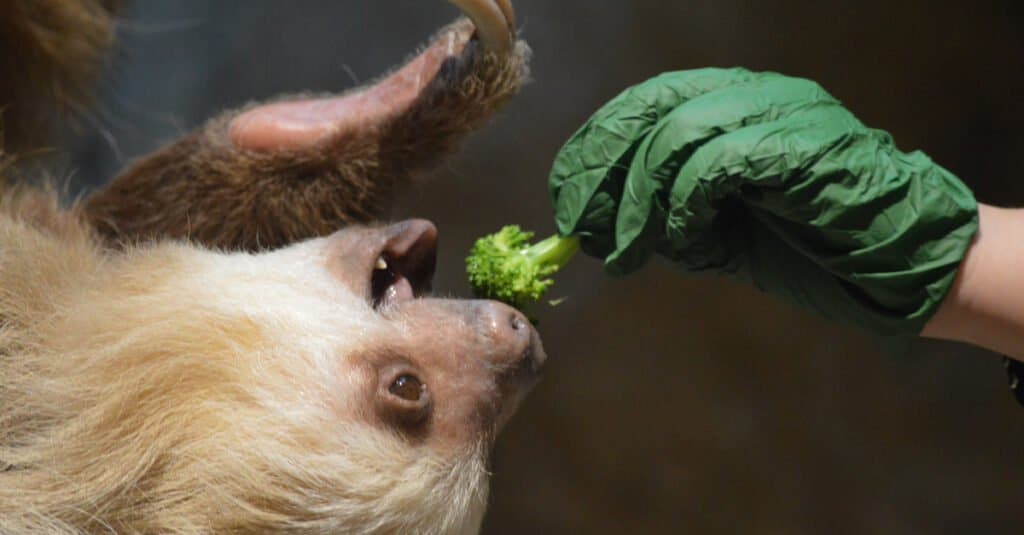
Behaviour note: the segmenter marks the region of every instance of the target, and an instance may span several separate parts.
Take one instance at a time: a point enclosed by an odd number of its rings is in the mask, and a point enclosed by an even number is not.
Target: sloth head
[[[25,511],[46,511],[54,525],[151,531],[208,529],[214,531],[472,532],[478,528],[487,494],[487,456],[495,435],[535,380],[545,357],[535,331],[519,312],[495,302],[428,298],[435,257],[436,228],[423,220],[382,227],[355,227],[265,254],[221,253],[181,244],[157,245],[111,254],[83,244],[53,243],[42,233],[14,225],[23,236],[6,249],[5,273],[19,273],[18,261],[34,267],[7,281],[2,376],[15,379],[0,389],[0,445],[0,490],[0,497]]]

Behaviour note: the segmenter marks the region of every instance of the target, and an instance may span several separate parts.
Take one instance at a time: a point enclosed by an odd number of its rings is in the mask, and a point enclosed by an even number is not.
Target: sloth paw
[[[525,46],[516,48],[514,13],[509,0],[448,0],[469,16],[444,28],[427,48],[407,64],[374,84],[337,96],[325,98],[286,100],[256,106],[243,111],[230,120],[226,131],[234,147],[257,152],[286,152],[325,148],[338,149],[355,140],[363,142],[370,136],[380,134],[388,123],[408,112],[425,93],[452,89],[457,94],[457,86],[464,78],[475,75],[485,79],[506,74],[489,64],[525,54]],[[458,68],[459,76],[447,76],[444,69],[467,62],[465,56],[476,56],[472,44],[478,40],[484,56],[494,55],[490,62],[482,60],[475,74],[473,63],[466,69]],[[470,115],[491,111],[480,107],[479,96],[465,99],[463,106]],[[517,87],[522,81],[511,76],[505,84]]]

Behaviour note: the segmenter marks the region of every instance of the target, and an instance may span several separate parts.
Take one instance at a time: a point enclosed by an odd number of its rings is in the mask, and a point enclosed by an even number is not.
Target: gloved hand
[[[756,73],[741,69],[706,69],[664,74],[627,90],[605,105],[566,143],[554,162],[549,184],[559,233],[580,236],[584,252],[603,259],[610,274],[632,273],[656,252],[688,271],[728,272],[752,281],[762,290],[785,296],[831,319],[856,324],[882,335],[917,335],[940,304],[977,229],[977,205],[969,188],[922,153],[902,153],[886,132],[866,127],[815,82],[771,73]]]

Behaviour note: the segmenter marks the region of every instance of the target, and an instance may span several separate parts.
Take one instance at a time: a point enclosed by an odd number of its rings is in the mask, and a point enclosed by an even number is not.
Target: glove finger
[[[840,106],[809,108],[784,119],[742,128],[715,138],[698,148],[679,170],[669,192],[664,232],[665,241],[659,244],[659,251],[693,270],[721,268],[728,264],[730,255],[726,243],[716,238],[713,231],[719,205],[729,197],[748,205],[755,203],[784,210],[794,204],[788,202],[788,195],[800,195],[800,181],[813,182],[816,177],[803,172],[832,150],[840,147],[851,138],[870,134],[850,113]],[[786,189],[786,184],[797,190],[795,194]],[[814,214],[803,214],[808,221],[814,218]],[[793,220],[799,220],[800,215],[794,214]],[[813,210],[797,206],[797,210]]]
[[[741,69],[700,69],[665,73],[622,92],[597,111],[567,142],[556,156],[549,179],[549,192],[555,209],[558,231],[564,235],[581,235],[584,251],[603,258],[612,250],[614,221],[628,164],[636,146],[661,118],[680,104],[711,91],[766,75]]]
[[[629,272],[640,267],[654,251],[663,231],[667,200],[667,193],[682,166],[697,149],[715,137],[757,124],[786,118],[807,117],[841,106],[840,102],[826,92],[817,84],[808,80],[769,74],[765,76],[703,94],[676,107],[653,127],[637,148],[625,181],[615,224],[615,250],[606,258],[606,264],[613,273]]]

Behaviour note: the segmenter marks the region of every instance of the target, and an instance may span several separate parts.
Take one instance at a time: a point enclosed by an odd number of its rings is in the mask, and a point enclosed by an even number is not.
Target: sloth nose
[[[539,335],[528,319],[519,311],[505,304],[494,301],[485,301],[481,303],[480,318],[494,344],[494,351],[491,358],[498,364],[520,368],[534,375],[540,372],[547,358],[541,343]]]

